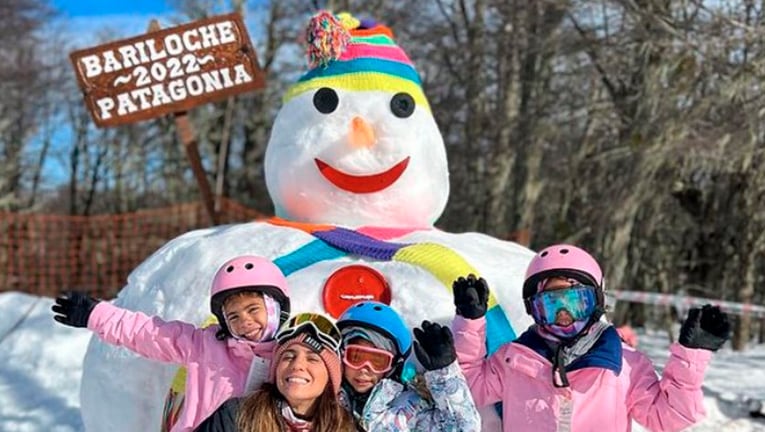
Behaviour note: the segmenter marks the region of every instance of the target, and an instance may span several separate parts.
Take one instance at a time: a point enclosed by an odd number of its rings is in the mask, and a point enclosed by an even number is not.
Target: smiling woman
[[[278,343],[271,366],[271,383],[263,384],[259,390],[247,397],[230,399],[201,424],[197,430],[203,432],[248,432],[263,431],[268,432],[289,431],[342,432],[355,430],[350,416],[340,404],[337,398],[342,379],[341,364],[338,351],[341,338],[340,332],[329,319],[320,314],[304,313],[291,318],[276,336]]]

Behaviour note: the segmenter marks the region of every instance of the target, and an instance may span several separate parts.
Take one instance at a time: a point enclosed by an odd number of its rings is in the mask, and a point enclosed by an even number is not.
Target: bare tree
[[[9,0],[0,4],[0,93],[4,94],[0,102],[0,152],[3,158],[3,164],[0,170],[0,204],[7,208],[17,209],[23,206],[23,196],[22,183],[27,167],[24,159],[27,148],[40,123],[44,104],[41,100],[49,88],[45,80],[45,65],[40,54],[41,47],[40,32],[44,22],[51,14],[45,2],[34,0]]]

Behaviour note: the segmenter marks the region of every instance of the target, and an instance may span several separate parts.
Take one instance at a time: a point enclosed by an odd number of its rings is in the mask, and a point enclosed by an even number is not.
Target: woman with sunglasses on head
[[[321,314],[303,313],[290,318],[276,335],[277,345],[271,365],[270,380],[249,396],[228,400],[195,430],[201,432],[350,432],[356,430],[352,419],[338,401],[338,394],[342,380],[341,361],[339,355],[341,336],[336,326]]]
[[[344,366],[341,394],[341,402],[353,415],[360,431],[480,431],[480,418],[469,392],[465,379],[457,363],[452,334],[448,328],[424,320],[422,327],[414,330],[416,341],[414,347],[416,356],[426,371],[420,378],[423,389],[417,388],[413,383],[403,383],[402,375],[404,364],[412,349],[412,338],[409,329],[397,312],[385,304],[371,301],[364,301],[351,306],[338,320],[337,325],[342,333],[342,359]]]
[[[702,384],[705,371],[712,355],[729,337],[730,325],[725,313],[709,305],[691,310],[681,329],[679,341],[671,346],[669,358],[660,379],[648,357],[622,342],[617,331],[604,317],[603,274],[597,261],[584,250],[570,245],[554,245],[543,250],[532,259],[527,270],[523,290],[525,309],[536,322],[516,340],[501,347],[487,359],[484,345],[488,289],[486,281],[471,276],[456,280],[453,287],[457,316],[453,323],[458,357],[477,405],[482,406],[502,402],[504,431],[523,431],[560,430],[583,431],[630,431],[633,419],[651,431],[675,431],[687,428],[704,417]]]

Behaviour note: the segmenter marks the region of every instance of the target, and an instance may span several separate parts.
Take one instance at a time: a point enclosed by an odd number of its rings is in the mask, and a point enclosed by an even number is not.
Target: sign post
[[[211,188],[202,166],[194,131],[186,113],[189,109],[202,104],[223,100],[234,95],[265,87],[265,79],[258,65],[256,53],[240,15],[234,13],[209,18],[162,30],[156,21],[152,21],[148,34],[72,52],[70,58],[86,103],[97,127],[117,126],[171,114],[175,116],[177,132],[189,158],[193,172],[199,184],[208,213],[213,223],[217,223]]]

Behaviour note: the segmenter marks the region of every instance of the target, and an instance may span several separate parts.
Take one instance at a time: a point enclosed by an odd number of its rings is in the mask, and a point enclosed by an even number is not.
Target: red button
[[[370,267],[358,264],[344,267],[337,270],[328,278],[324,285],[323,292],[323,299],[324,309],[332,316],[337,319],[350,306],[360,301],[378,301],[389,305],[391,301],[391,293],[389,285],[381,273]]]

